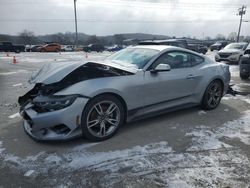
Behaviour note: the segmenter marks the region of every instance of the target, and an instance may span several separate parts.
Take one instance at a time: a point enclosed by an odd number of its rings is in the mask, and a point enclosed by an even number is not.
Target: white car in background
[[[239,43],[233,43],[229,44],[223,49],[218,52],[215,56],[215,61],[219,62],[222,61],[226,61],[234,63],[239,63],[241,57],[244,53],[244,51],[247,47],[248,45],[249,44],[245,42],[241,42]]]
[[[75,51],[75,47],[72,45],[67,45],[62,47],[62,51],[69,52],[71,52]]]

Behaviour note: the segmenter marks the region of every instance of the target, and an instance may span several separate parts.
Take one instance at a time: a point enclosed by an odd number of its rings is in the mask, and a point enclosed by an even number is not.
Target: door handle
[[[188,79],[192,79],[197,77],[197,75],[189,75],[185,78]]]

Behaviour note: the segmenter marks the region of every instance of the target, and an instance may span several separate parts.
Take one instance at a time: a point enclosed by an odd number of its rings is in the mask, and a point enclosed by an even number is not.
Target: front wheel
[[[243,81],[244,80],[248,79],[249,75],[241,74],[240,72],[240,77]]]
[[[90,140],[95,141],[102,141],[107,139],[113,136],[118,130],[123,123],[124,121],[124,108],[121,102],[115,97],[111,95],[102,95],[93,99],[88,103],[83,112],[82,117],[82,124],[81,122],[83,136]]]
[[[211,110],[216,108],[219,104],[221,100],[223,94],[223,90],[222,83],[220,81],[216,80],[212,82],[208,85],[208,86],[204,94],[202,101],[202,108],[203,108],[207,110]]]

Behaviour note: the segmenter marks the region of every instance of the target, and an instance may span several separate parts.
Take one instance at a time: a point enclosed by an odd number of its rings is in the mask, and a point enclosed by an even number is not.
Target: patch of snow
[[[64,168],[70,168],[77,169],[94,165],[103,170],[107,168],[114,170],[114,169],[116,165],[113,164],[113,168],[112,166],[113,160],[117,160],[122,162],[126,157],[132,164],[134,159],[135,160],[142,157],[152,153],[158,153],[162,152],[167,153],[171,152],[172,150],[167,144],[166,142],[161,142],[159,143],[151,144],[141,147],[143,146],[136,146],[131,149],[121,150],[108,152],[88,153],[83,153],[73,152],[68,154],[67,157],[68,159],[69,157],[73,160]],[[129,160],[129,156],[134,156],[130,159]],[[106,162],[107,163],[111,164],[107,166]],[[122,165],[126,165],[126,162],[125,164]]]
[[[245,114],[240,118],[239,119],[228,122],[221,127],[217,132],[218,136],[222,137],[226,137],[232,139],[237,139],[246,144],[246,145],[250,145],[250,110],[247,111],[243,113]]]
[[[250,104],[250,95],[245,96],[239,95],[233,96],[228,94],[226,95],[221,99],[224,100],[232,100],[232,99],[236,100],[240,100],[245,102],[249,104]]]
[[[35,171],[36,170],[31,170],[27,171],[24,175],[26,177],[30,177]]]
[[[235,65],[231,65],[230,68],[230,72],[232,77],[239,77],[239,67]]]
[[[12,85],[13,87],[22,86],[24,84],[21,83],[16,84]]]
[[[62,159],[62,158],[56,155],[51,155],[47,157],[46,156],[45,161],[48,163],[52,163],[59,164]]]
[[[0,141],[0,154],[6,149],[2,147],[2,141]]]
[[[19,113],[20,112],[16,113],[12,115],[11,115],[8,117],[12,119],[15,118],[20,118],[21,117]]]
[[[239,83],[236,85],[246,86],[250,86],[250,83]]]
[[[221,141],[218,140],[226,137],[230,139],[237,139],[247,145],[250,145],[250,110],[244,112],[242,116],[238,119],[231,121],[228,122],[224,124],[217,129],[213,130],[214,131],[209,130],[209,127],[205,128],[204,127],[200,128],[198,127],[194,130],[191,132],[186,134],[186,136],[192,136],[193,144],[188,150],[189,151],[205,149],[212,149],[227,148],[231,146],[227,144],[226,144]]]
[[[207,128],[201,127],[203,128],[199,130],[195,130],[190,133],[186,133],[186,136],[192,136],[193,145],[189,148],[188,147],[187,151],[192,151],[209,150],[213,150],[223,148],[227,148],[231,147],[231,146],[220,141],[215,133],[209,130],[209,128]]]
[[[199,116],[200,115],[204,115],[208,113],[207,112],[203,110],[202,110],[198,111]]]

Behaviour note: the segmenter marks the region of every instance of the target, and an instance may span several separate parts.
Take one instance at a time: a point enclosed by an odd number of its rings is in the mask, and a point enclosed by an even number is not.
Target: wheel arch
[[[85,110],[85,108],[89,103],[90,101],[97,97],[104,95],[108,95],[112,96],[116,98],[121,102],[123,107],[124,107],[124,121],[128,120],[127,119],[128,114],[127,105],[127,104],[124,99],[123,97],[116,93],[112,92],[103,92],[105,93],[101,93],[94,96],[88,101],[83,110]]]
[[[200,98],[199,100],[202,101],[206,91],[208,87],[211,83],[215,81],[219,81],[222,85],[223,93],[225,89],[224,87],[225,85],[222,78],[218,77],[214,77],[216,78],[213,78],[207,82],[207,85],[203,88],[203,92],[201,93]]]

